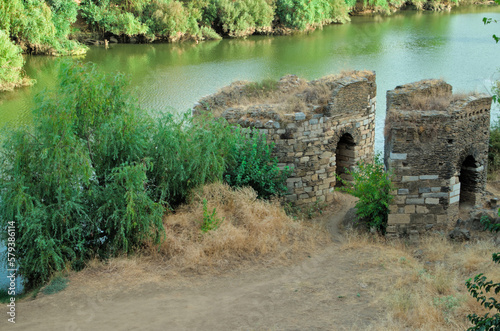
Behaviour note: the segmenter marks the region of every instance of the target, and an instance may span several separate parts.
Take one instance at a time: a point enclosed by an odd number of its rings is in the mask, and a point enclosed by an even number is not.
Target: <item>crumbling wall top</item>
[[[371,71],[355,71],[334,75],[330,75],[317,80],[307,81],[294,75],[283,76],[278,82],[267,81],[261,83],[241,82],[236,82],[214,94],[204,98],[195,106],[193,114],[209,111],[216,116],[221,116],[229,120],[241,122],[242,126],[255,120],[263,123],[269,121],[286,122],[300,120],[308,120],[322,116],[344,116],[351,113],[365,113],[370,107],[370,100],[374,100],[376,93],[375,73]]]

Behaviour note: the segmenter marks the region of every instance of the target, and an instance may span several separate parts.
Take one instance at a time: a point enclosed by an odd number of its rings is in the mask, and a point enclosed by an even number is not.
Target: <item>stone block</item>
[[[410,214],[389,214],[388,217],[388,225],[399,224],[409,224],[410,222]]]
[[[458,183],[451,186],[451,191],[460,191],[461,183]]]
[[[439,203],[439,198],[426,198],[425,200],[425,204],[434,205],[440,204]]]
[[[297,201],[297,195],[295,194],[289,194],[291,195],[286,195],[285,198],[286,201],[289,202],[293,202]]]
[[[458,195],[450,198],[450,202],[449,203],[451,204],[459,202],[460,198],[460,196]]]
[[[412,214],[411,217],[411,221],[412,223],[421,224],[432,224],[436,222],[435,217],[435,215],[431,214]]]
[[[423,188],[419,188],[419,193],[427,193],[431,192],[431,188],[429,187],[425,187]]]
[[[419,176],[402,176],[402,182],[406,182],[415,181],[419,180]]]
[[[406,196],[402,195],[403,196],[395,196],[393,199],[393,203],[398,204],[405,204],[406,200]]]
[[[418,177],[422,180],[434,180],[439,178],[438,175],[421,175]]]
[[[409,190],[407,189],[398,189],[397,192],[398,195],[405,195],[409,194]]]
[[[413,205],[406,205],[404,208],[404,213],[407,214],[411,214],[415,213],[416,208],[415,207],[417,206]]]
[[[423,192],[422,197],[427,198],[445,198],[449,196],[450,195],[446,192],[437,192],[435,193],[424,193]]]
[[[407,204],[416,204],[414,205],[420,204],[424,204],[424,198],[408,198],[406,201]]]
[[[306,119],[306,115],[302,112],[299,112],[295,113],[295,120],[298,121],[304,120]]]
[[[395,160],[406,160],[407,158],[407,153],[392,153],[391,151],[390,155],[390,159]]]
[[[435,192],[433,193],[437,192],[440,192],[441,191],[441,187],[431,187],[431,192]]]
[[[428,213],[429,211],[429,209],[427,207],[423,206],[416,206],[416,213],[423,214]]]

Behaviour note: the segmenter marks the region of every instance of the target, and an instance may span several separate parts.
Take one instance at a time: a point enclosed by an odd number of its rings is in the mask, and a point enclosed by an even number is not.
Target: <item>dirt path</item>
[[[78,282],[72,280],[68,289],[54,295],[40,297],[35,300],[18,303],[15,329],[24,330],[358,330],[365,329],[380,317],[385,317],[384,304],[378,297],[379,293],[386,290],[389,284],[369,250],[342,250],[337,226],[349,208],[353,207],[354,199],[341,204],[340,210],[325,216],[321,219],[333,233],[334,242],[316,254],[294,265],[235,272],[223,276],[179,277],[137,285],[96,291],[78,289]],[[0,329],[7,330],[3,320]]]

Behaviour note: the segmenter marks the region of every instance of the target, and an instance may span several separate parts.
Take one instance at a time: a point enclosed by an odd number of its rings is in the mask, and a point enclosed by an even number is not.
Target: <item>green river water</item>
[[[74,61],[93,61],[103,70],[110,72],[120,71],[129,75],[132,85],[131,92],[136,94],[142,106],[147,109],[180,112],[190,108],[201,98],[236,80],[261,80],[265,78],[277,79],[286,74],[294,74],[310,79],[350,69],[367,69],[376,71],[378,90],[377,109],[376,150],[383,150],[383,123],[385,112],[385,92],[399,85],[427,78],[441,78],[453,85],[455,91],[465,92],[474,90],[487,92],[492,80],[500,78],[497,70],[500,65],[500,44],[496,45],[491,35],[500,31],[500,24],[483,25],[482,20],[484,16],[500,18],[500,6],[456,8],[451,12],[441,13],[406,11],[387,16],[353,17],[350,24],[327,26],[312,33],[273,37],[265,36],[254,36],[244,39],[229,39],[196,43],[188,42],[177,44],[123,44],[111,45],[107,50],[103,47],[92,47],[84,57],[70,59]],[[0,94],[0,125],[7,123],[29,122],[34,95],[45,89],[51,89],[56,85],[58,68],[67,58],[27,56],[25,72],[38,81],[34,86]]]

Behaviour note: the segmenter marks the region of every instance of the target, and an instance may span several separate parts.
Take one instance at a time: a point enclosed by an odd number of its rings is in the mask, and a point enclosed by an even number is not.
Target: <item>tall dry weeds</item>
[[[193,193],[189,203],[178,209],[175,214],[167,216],[164,220],[166,232],[166,238],[158,252],[153,246],[149,250],[151,256],[172,268],[179,270],[199,270],[209,268],[223,268],[250,261],[271,261],[275,263],[280,263],[290,258],[294,252],[301,250],[312,251],[318,242],[324,242],[328,239],[326,234],[318,236],[318,230],[299,221],[295,221],[288,217],[280,205],[256,199],[256,192],[252,188],[232,189],[225,184],[217,183],[205,186],[202,190]],[[203,203],[204,199],[209,213],[215,209],[216,217],[223,220],[217,229],[203,234],[200,229],[203,216]]]
[[[471,326],[466,316],[471,313],[485,314],[486,312],[467,291],[465,281],[478,273],[482,272],[494,281],[500,281],[500,270],[491,260],[491,254],[499,249],[489,240],[471,242],[466,244],[450,242],[445,236],[428,236],[423,238],[418,247],[406,245],[404,241],[395,241],[387,242],[383,239],[377,238],[372,235],[350,233],[342,249],[354,249],[359,250],[364,247],[377,252],[375,260],[387,270],[391,270],[391,275],[386,282],[387,290],[380,293],[383,297],[388,309],[388,316],[380,320],[372,329],[379,330],[464,330]]]

